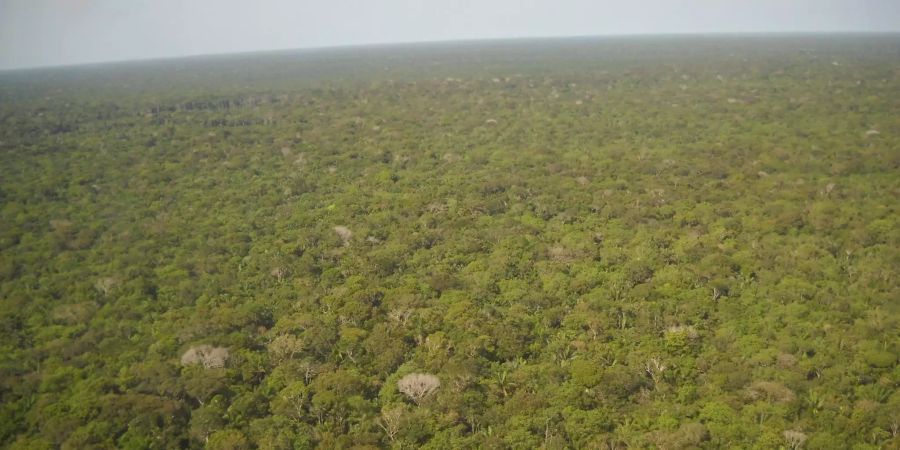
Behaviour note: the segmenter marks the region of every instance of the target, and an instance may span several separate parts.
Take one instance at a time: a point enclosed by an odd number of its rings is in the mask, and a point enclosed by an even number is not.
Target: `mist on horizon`
[[[346,0],[323,2],[272,0],[260,4],[234,0],[133,0],[1,0],[0,5],[0,69],[4,69],[265,50],[382,43],[530,37],[681,33],[799,32],[900,32],[900,2],[885,0],[816,0],[737,2],[699,0],[686,4],[669,0],[652,0],[625,3],[608,1],[570,0],[496,0],[486,1],[464,0],[455,2],[389,0],[382,2],[362,2]]]

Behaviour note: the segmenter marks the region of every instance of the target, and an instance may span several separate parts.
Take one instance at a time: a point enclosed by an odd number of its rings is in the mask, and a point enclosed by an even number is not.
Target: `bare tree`
[[[268,345],[267,348],[274,361],[279,362],[289,359],[293,359],[295,356],[303,351],[305,346],[301,339],[291,334],[281,334],[273,339]]]
[[[391,310],[388,314],[388,318],[389,318],[404,327],[406,326],[408,321],[413,314],[413,310],[403,308]]]
[[[689,325],[675,325],[667,328],[665,332],[668,335],[682,335],[689,340],[693,340],[699,338],[699,334],[693,326]]]
[[[746,390],[746,394],[749,399],[753,400],[764,399],[771,402],[780,403],[789,403],[795,400],[796,394],[789,388],[783,384],[775,381],[754,381]]]
[[[310,361],[303,361],[300,365],[300,369],[302,370],[305,384],[309,385],[313,378],[315,378],[319,373],[319,367],[314,363]]]
[[[668,368],[662,361],[655,357],[645,363],[645,371],[650,377],[654,383],[654,387],[656,387],[662,379],[662,375],[664,371]]]
[[[401,405],[390,408],[386,407],[382,409],[380,418],[377,423],[385,432],[390,441],[394,441],[401,427],[403,414],[405,408]]]
[[[112,277],[104,277],[99,279],[95,282],[94,286],[97,291],[101,293],[105,296],[109,294],[118,284],[118,280]]]
[[[287,274],[287,270],[285,268],[281,267],[276,267],[270,271],[270,275],[276,278],[277,282],[279,283],[283,282],[284,279]]]
[[[182,355],[181,360],[182,365],[188,366],[189,365],[201,364],[206,369],[220,368],[224,367],[225,363],[229,357],[229,352],[227,348],[221,347],[213,347],[209,345],[200,345],[189,349]]]
[[[414,401],[418,405],[423,400],[436,392],[440,385],[440,381],[438,377],[430,374],[413,373],[405,376],[398,381],[398,389],[404,394]]]
[[[344,226],[339,225],[332,228],[342,241],[344,246],[349,246],[353,235],[352,231],[348,228]]]
[[[793,430],[787,430],[783,432],[784,439],[785,438],[789,445],[792,450],[797,450],[801,448],[807,439],[807,435],[799,431]]]

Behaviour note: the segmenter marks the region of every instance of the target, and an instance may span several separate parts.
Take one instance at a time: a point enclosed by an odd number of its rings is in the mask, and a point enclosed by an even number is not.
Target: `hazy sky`
[[[819,31],[900,31],[900,0],[471,0],[143,0],[0,0],[0,69],[242,51],[376,43],[510,37],[669,33]]]

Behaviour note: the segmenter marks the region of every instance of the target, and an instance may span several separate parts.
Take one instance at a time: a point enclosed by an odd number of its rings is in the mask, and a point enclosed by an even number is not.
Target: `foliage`
[[[11,448],[780,448],[896,448],[900,431],[898,307],[900,156],[900,41],[895,34],[533,40],[287,52],[0,73],[0,446]],[[413,390],[408,376],[427,381]]]

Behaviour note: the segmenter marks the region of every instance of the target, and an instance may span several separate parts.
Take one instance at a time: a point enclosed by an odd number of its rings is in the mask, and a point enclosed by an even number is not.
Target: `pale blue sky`
[[[872,31],[900,31],[900,0],[643,0],[620,1],[596,0],[471,0],[444,1],[424,0],[89,0],[0,0],[0,69],[261,50],[379,43],[517,37],[676,33],[749,32]]]

